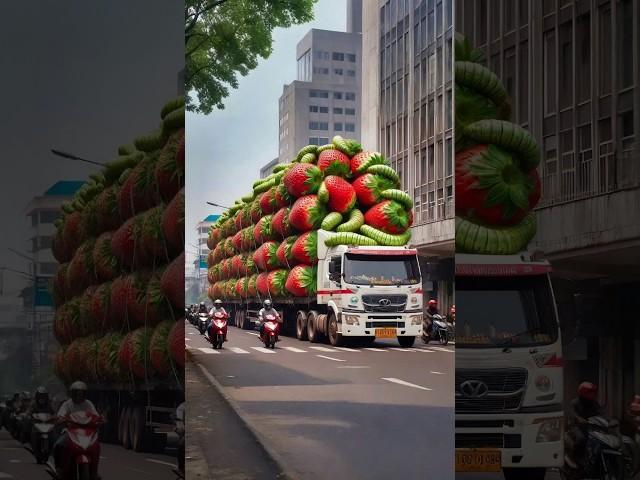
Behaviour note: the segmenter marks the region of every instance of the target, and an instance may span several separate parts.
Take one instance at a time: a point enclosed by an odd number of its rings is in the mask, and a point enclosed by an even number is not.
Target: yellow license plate
[[[455,472],[501,472],[501,452],[498,450],[472,449],[456,449],[455,462]]]
[[[392,328],[377,328],[375,334],[377,338],[395,338],[396,336],[396,329]]]

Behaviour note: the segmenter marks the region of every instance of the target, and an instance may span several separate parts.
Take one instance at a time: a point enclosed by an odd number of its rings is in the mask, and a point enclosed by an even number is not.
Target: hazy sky
[[[160,123],[159,113],[163,103],[177,95],[177,73],[184,66],[183,5],[171,0],[105,0],[98,2],[79,0],[42,0],[37,2],[1,2],[0,10],[0,90],[2,94],[2,113],[0,117],[0,130],[2,170],[0,174],[0,217],[3,221],[0,239],[0,265],[26,271],[28,262],[7,251],[11,247],[24,252],[29,248],[30,227],[25,216],[25,208],[32,197],[40,195],[57,180],[84,180],[96,167],[53,157],[48,150],[58,148],[101,162],[114,159],[119,145],[131,142],[132,138],[155,129]],[[25,280],[11,273],[5,273],[6,289],[15,291]]]
[[[239,80],[239,87],[225,100],[225,110],[212,112],[209,116],[187,114],[187,210],[186,214],[187,254],[192,253],[191,259],[195,258],[197,239],[195,225],[209,214],[220,214],[222,210],[205,204],[206,200],[229,206],[238,198],[250,192],[252,184],[259,177],[259,168],[278,156],[278,99],[282,92],[283,85],[296,79],[296,45],[311,28],[342,31],[346,30],[346,0],[320,0],[315,6],[315,19],[310,23],[288,29],[279,29],[274,32],[273,54],[267,59],[262,60],[257,68]]]

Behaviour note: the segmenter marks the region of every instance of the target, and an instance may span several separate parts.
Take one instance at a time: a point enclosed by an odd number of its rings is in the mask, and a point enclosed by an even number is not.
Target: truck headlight
[[[410,317],[411,319],[411,325],[421,325],[423,321],[423,316],[421,315],[415,315]]]
[[[353,304],[357,304],[358,302],[358,297],[356,296],[354,296],[350,298],[350,303]]]
[[[546,419],[538,419],[534,420],[533,424],[540,424],[540,425],[536,439],[536,443],[555,442],[562,440],[562,426],[563,418],[548,418]]]
[[[343,314],[343,317],[345,324],[350,325],[358,325],[359,327],[359,320],[357,315],[351,315]]]
[[[550,391],[552,387],[552,382],[550,378],[548,376],[544,375],[539,375],[535,380],[535,385],[538,390],[544,393],[546,393]]]

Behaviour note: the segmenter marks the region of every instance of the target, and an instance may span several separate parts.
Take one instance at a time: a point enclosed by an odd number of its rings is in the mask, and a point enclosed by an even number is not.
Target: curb
[[[192,363],[197,366],[211,384],[225,400],[238,417],[271,459],[276,465],[281,473],[277,476],[278,480],[294,480],[300,476],[290,470],[282,456],[271,447],[267,439],[258,429],[234,399],[224,392],[224,388],[210,372],[199,362],[194,357],[186,348],[186,353]]]

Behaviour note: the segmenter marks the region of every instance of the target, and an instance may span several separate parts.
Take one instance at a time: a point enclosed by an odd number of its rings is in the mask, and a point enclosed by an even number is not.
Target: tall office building
[[[362,36],[358,29],[357,15],[363,6],[361,1],[350,1],[347,8],[352,20],[348,22],[353,32],[342,32],[311,29],[297,45],[297,80],[283,87],[283,93],[279,100],[279,161],[285,163],[293,159],[299,150],[308,144],[323,145],[329,143],[334,135],[339,135],[349,138],[360,138],[360,118],[361,100],[360,96]]]
[[[207,257],[210,251],[207,245],[207,241],[210,229],[220,216],[221,215],[208,215],[205,219],[197,223],[196,228],[198,241],[197,246],[197,257],[194,261],[193,266],[195,273],[192,277],[197,282],[199,295],[206,293],[209,285],[207,276],[208,270],[207,261]]]
[[[599,383],[611,414],[620,416],[625,405],[640,389],[640,377],[634,373],[640,370],[640,325],[635,321],[640,307],[637,291],[640,286],[640,151],[640,3],[636,0],[521,0],[515,1],[457,0],[456,29],[467,35],[474,45],[484,50],[489,67],[502,79],[510,95],[515,120],[533,134],[541,147],[542,155],[539,171],[542,181],[542,199],[537,209],[538,231],[534,244],[546,253],[554,268],[553,279],[565,345],[566,399],[572,398],[578,381],[589,380]]]
[[[447,308],[453,301],[453,264],[455,225],[453,162],[452,77],[452,0],[377,0],[363,2],[363,59],[369,73],[363,80],[362,140],[369,149],[375,147],[385,155],[401,176],[402,188],[414,198],[414,223],[412,241],[423,261],[423,271],[426,282],[426,296],[439,298],[442,307]]]

